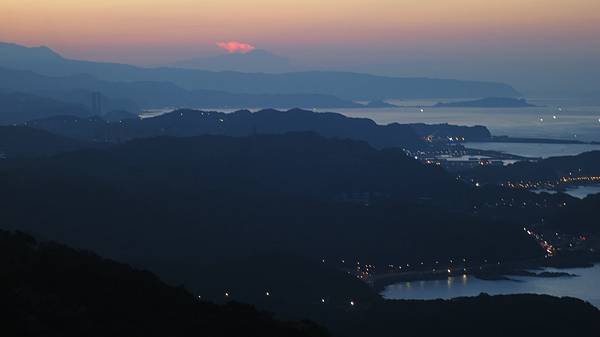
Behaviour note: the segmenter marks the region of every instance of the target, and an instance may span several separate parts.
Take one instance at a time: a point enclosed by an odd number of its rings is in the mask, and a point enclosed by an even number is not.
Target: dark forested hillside
[[[408,157],[400,150],[376,150],[361,142],[325,139],[316,135],[300,133],[277,136],[257,136],[246,138],[211,136],[192,138],[159,138],[134,141],[105,150],[88,150],[37,160],[9,160],[2,163],[0,196],[6,221],[16,228],[26,229],[115,256],[140,257],[151,260],[155,257],[179,259],[186,257],[204,260],[283,251],[315,257],[328,256],[352,256],[384,263],[413,262],[455,256],[501,260],[536,256],[542,251],[517,226],[484,220],[458,211],[468,207],[469,189],[438,168],[424,166]],[[446,211],[440,206],[455,203],[454,195],[464,195],[465,199],[456,204],[457,211]]]
[[[561,209],[546,220],[546,225],[551,228],[555,228],[565,232],[575,234],[580,233],[584,233],[585,236],[593,233],[595,238],[600,232],[600,221],[597,220],[598,209],[600,209],[600,194],[593,194],[578,202],[569,203],[567,206]]]
[[[469,172],[463,174],[484,183],[489,183],[500,184],[508,182],[534,182],[541,181],[558,182],[562,177],[568,180],[580,177],[600,177],[600,151],[592,151],[573,156],[553,157],[537,161],[524,161],[506,166],[495,167],[489,166],[477,168]]]
[[[559,298],[542,295],[522,295],[490,296],[483,294],[472,298],[458,298],[450,300],[420,301],[386,301],[381,305],[375,306],[364,315],[344,325],[340,333],[356,336],[384,336],[398,334],[409,336],[438,336],[442,335],[455,336],[520,336],[524,337],[537,336],[571,336],[575,334],[583,336],[596,336],[600,327],[599,311],[590,304],[574,298]]]
[[[0,126],[0,154],[4,160],[5,158],[24,157],[33,157],[46,156],[88,147],[97,147],[102,145],[99,143],[89,143],[82,140],[78,140],[56,135],[42,130],[19,126]]]

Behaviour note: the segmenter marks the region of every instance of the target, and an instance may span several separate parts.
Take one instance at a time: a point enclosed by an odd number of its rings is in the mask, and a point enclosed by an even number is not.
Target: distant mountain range
[[[140,108],[189,107],[218,108],[258,108],[262,107],[281,108],[301,107],[306,108],[357,108],[363,105],[351,101],[340,99],[334,96],[319,94],[234,94],[222,91],[208,90],[187,90],[168,82],[142,81],[104,81],[88,75],[50,76],[40,75],[31,71],[0,68],[0,88],[43,96],[65,101],[90,104],[92,91],[102,94],[104,107],[109,110],[124,110],[135,111]]]
[[[245,73],[229,71],[221,72],[164,67],[160,68],[144,68],[123,64],[72,60],[66,59],[57,53],[46,47],[29,48],[13,44],[4,43],[0,45],[0,67],[33,71],[48,76],[70,76],[87,74],[106,81],[153,82],[170,82],[170,86],[178,86],[187,90],[213,90],[239,94],[312,94],[331,95],[347,100],[379,100],[389,98],[409,99],[414,98],[510,97],[520,96],[518,92],[510,86],[502,83],[452,80],[448,79],[413,78],[400,78],[379,76],[347,72],[332,72],[324,71],[298,72],[279,74],[253,73]]]

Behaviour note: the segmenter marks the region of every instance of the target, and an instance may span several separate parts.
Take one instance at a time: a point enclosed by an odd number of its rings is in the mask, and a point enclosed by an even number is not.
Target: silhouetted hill
[[[219,303],[227,300],[223,293],[228,292],[231,298],[244,303],[251,303],[264,310],[277,313],[279,317],[293,318],[298,317],[322,320],[329,314],[347,310],[349,306],[349,301],[354,301],[364,308],[384,301],[378,293],[365,282],[339,268],[344,265],[338,260],[324,262],[285,254],[272,254],[240,258],[200,267],[195,265],[196,275],[181,276],[195,292],[212,301]],[[351,271],[356,265],[355,260],[348,260],[345,267]]]
[[[446,103],[437,103],[434,107],[464,107],[487,108],[512,108],[531,107],[535,107],[535,105],[530,104],[524,99],[520,99],[508,97],[490,97],[471,101],[465,101]]]
[[[335,113],[319,113],[297,109],[286,111],[268,110],[258,111],[253,113],[243,110],[232,113],[225,113],[191,110],[178,110],[156,117],[139,120],[127,120],[117,123],[108,123],[96,118],[81,119],[63,116],[27,122],[27,126],[46,130],[60,135],[92,141],[118,142],[131,139],[164,135],[181,137],[211,134],[215,135],[246,136],[256,134],[279,134],[288,132],[307,131],[315,132],[323,136],[341,139],[352,139],[365,141],[376,148],[397,147],[409,149],[418,149],[433,146],[422,139],[430,134],[447,140],[447,136],[461,136],[469,140],[489,140],[489,131],[483,127],[473,127],[453,126],[445,124],[433,125],[418,124],[408,125],[397,124],[379,125],[369,119],[361,118],[351,118]]]
[[[2,335],[9,336],[201,336],[327,336],[326,330],[308,322],[285,322],[277,321],[247,305],[232,303],[221,306],[201,301],[186,290],[169,286],[163,283],[153,274],[105,259],[86,251],[75,250],[56,243],[38,242],[25,234],[0,231],[0,268],[4,271],[0,283],[0,317]]]
[[[224,292],[228,292],[230,298],[253,304],[258,308],[274,312],[280,317],[302,317],[311,319],[329,328],[334,336],[393,336],[400,324],[404,336],[464,335],[469,336],[481,336],[483,330],[488,335],[496,335],[502,332],[515,336],[530,336],[542,331],[561,336],[570,336],[574,321],[584,325],[577,333],[593,335],[600,323],[596,322],[600,312],[588,303],[576,299],[534,295],[489,296],[483,294],[478,297],[428,301],[384,300],[376,294],[374,289],[337,268],[346,264],[346,269],[355,268],[355,261],[313,261],[280,255],[248,258],[198,269],[203,278],[198,283],[198,293],[221,302],[225,300]],[[557,326],[542,323],[552,316],[560,322],[571,321]],[[434,321],[439,324],[428,324]]]
[[[86,98],[91,99],[91,92],[98,92],[105,96],[107,109],[122,109],[129,110],[132,104],[144,108],[160,108],[172,106],[202,107],[211,108],[221,107],[222,108],[289,107],[348,108],[361,107],[362,105],[329,95],[317,94],[235,94],[213,90],[187,90],[168,82],[148,81],[116,82],[103,81],[89,75],[73,75],[62,77],[53,77],[40,75],[29,71],[19,71],[0,68],[0,87],[34,94],[67,99],[82,91],[90,93]]]
[[[578,234],[591,235],[598,241],[597,237],[600,235],[600,222],[596,221],[598,210],[600,207],[600,194],[593,194],[595,195],[590,195],[579,202],[568,203],[565,207],[560,209],[546,220],[546,226],[549,228],[554,228],[566,233],[578,235]]]
[[[26,127],[16,126],[0,126],[0,155],[2,159],[20,157],[36,157],[53,155],[62,152],[72,151],[86,147],[98,146],[100,144],[91,144],[87,142],[55,135],[45,131]]]
[[[23,93],[7,93],[0,91],[0,125],[20,124],[33,119],[39,119],[59,115],[71,115],[80,117],[89,115],[89,111],[85,106],[60,102],[56,100]]]
[[[89,74],[103,80],[116,81],[169,82],[188,90],[213,90],[241,94],[313,94],[330,95],[349,100],[378,100],[384,98],[447,98],[478,97],[514,97],[520,95],[511,86],[500,83],[421,78],[396,78],[346,72],[303,72],[276,74],[230,72],[218,72],[173,68],[144,68],[121,64],[81,61],[64,59],[47,48],[30,48],[6,43],[0,45],[0,67],[34,71],[45,75],[58,76],[70,76],[78,74]]]
[[[181,137],[210,134],[217,135],[244,136],[256,134],[278,134],[297,131],[313,131],[327,137],[343,139],[347,138],[367,141],[375,147],[392,147],[419,148],[427,145],[413,131],[408,125],[392,124],[383,127],[368,119],[351,118],[335,113],[319,113],[297,109],[286,111],[269,110],[252,113],[244,109],[233,113],[225,113],[191,110],[178,110],[156,117],[139,120],[128,120],[118,123],[110,123],[94,118],[81,119],[63,116],[31,121],[25,124],[31,127],[42,129],[58,134],[88,140],[100,140],[112,142],[147,137],[164,135]]]
[[[598,310],[588,303],[572,298],[559,298],[542,295],[519,295],[491,296],[483,294],[472,298],[459,298],[451,300],[417,301],[387,301],[368,310],[362,315],[354,315],[354,319],[344,323],[339,330],[332,328],[334,334],[353,336],[388,336],[400,333],[404,336],[438,336],[442,335],[455,336],[520,336],[524,337],[537,336],[565,336],[580,335],[595,336],[600,325],[598,318],[600,314]]]

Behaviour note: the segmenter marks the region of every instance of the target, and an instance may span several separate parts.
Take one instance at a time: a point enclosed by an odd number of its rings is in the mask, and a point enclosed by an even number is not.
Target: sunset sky
[[[430,72],[424,75],[448,76],[466,71],[467,65],[481,68],[483,72],[473,72],[462,77],[492,77],[494,73],[484,73],[487,68],[507,62],[528,64],[537,58],[544,57],[543,66],[559,67],[563,70],[600,58],[600,1],[596,0],[382,0],[293,0],[51,0],[2,0],[0,4],[0,40],[28,45],[47,45],[68,57],[145,64],[157,64],[191,57],[220,53],[216,43],[224,41],[239,41],[289,57],[302,64],[325,67],[333,65],[354,67],[395,64],[394,72],[408,72],[411,76],[419,72]]]

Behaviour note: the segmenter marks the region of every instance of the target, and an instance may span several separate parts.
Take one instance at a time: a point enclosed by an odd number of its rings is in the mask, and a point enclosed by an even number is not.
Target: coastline
[[[402,282],[446,280],[450,277],[474,277],[481,280],[492,281],[504,280],[511,281],[516,281],[510,276],[520,276],[544,278],[569,277],[577,277],[578,275],[560,271],[554,272],[545,271],[546,268],[564,269],[583,268],[593,268],[596,264],[600,263],[600,254],[593,254],[591,255],[574,257],[557,257],[546,259],[545,258],[504,264],[492,264],[467,267],[463,266],[448,270],[444,269],[436,270],[425,270],[395,273],[382,273],[371,276],[366,282],[377,292],[383,291],[387,286]]]

